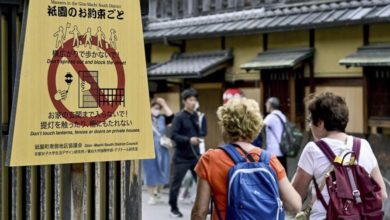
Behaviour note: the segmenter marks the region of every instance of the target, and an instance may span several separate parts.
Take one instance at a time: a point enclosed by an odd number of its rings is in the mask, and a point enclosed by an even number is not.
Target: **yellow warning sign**
[[[15,98],[16,103],[13,107],[10,135],[7,152],[7,162],[11,166],[38,165],[140,159],[154,157],[148,89],[139,1],[108,0],[103,2],[98,0],[43,0],[28,2],[27,19],[24,23],[22,42],[23,48]]]

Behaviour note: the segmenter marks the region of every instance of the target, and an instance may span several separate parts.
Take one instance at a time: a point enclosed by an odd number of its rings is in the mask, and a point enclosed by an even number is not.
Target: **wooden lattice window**
[[[292,71],[287,69],[283,69],[281,70],[263,70],[262,73],[262,77],[264,88],[264,104],[267,99],[271,97],[275,97],[279,98],[281,106],[281,110],[287,117],[290,113],[290,108],[291,102],[290,104],[289,89],[289,71]]]
[[[365,71],[367,78],[367,94],[368,114],[369,118],[386,118],[390,119],[390,66],[385,68],[367,68]]]
[[[304,81],[304,74],[303,67],[298,67],[300,68],[292,69],[293,68],[282,69],[262,70],[262,76],[264,96],[263,95],[264,101],[263,105],[265,104],[266,100],[270,97],[274,96],[279,98],[281,105],[281,110],[288,118],[299,126],[303,126],[304,118],[304,105],[303,101],[304,97],[304,90],[305,86]]]

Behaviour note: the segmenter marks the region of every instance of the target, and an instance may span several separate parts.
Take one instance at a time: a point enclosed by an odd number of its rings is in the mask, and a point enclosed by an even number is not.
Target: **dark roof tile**
[[[323,12],[311,22],[314,24],[316,24],[324,22],[333,12],[334,11],[325,11]]]
[[[259,53],[255,58],[241,65],[240,68],[248,70],[255,69],[255,70],[266,69],[292,68],[301,62],[313,56],[315,50],[311,48],[294,48],[292,49],[284,49],[270,50]]]
[[[228,35],[242,31],[248,32],[258,32],[281,31],[294,28],[315,28],[323,26],[327,27],[347,24],[370,23],[388,21],[390,18],[390,0],[362,0],[342,1],[330,0],[327,2],[322,1],[318,3],[313,2],[281,5],[270,8],[260,8],[240,11],[228,12],[218,14],[195,17],[150,23],[145,26],[145,32],[144,36],[146,41],[161,41],[163,38],[182,39],[209,35],[218,36]]]
[[[287,16],[287,18],[283,20],[280,24],[280,26],[286,26],[288,25],[298,17],[300,15],[290,15],[292,16]]]
[[[184,53],[174,54],[170,60],[166,62],[160,64],[154,65],[148,68],[148,78],[151,79],[181,78],[200,78],[209,74],[213,73],[219,69],[226,68],[230,63],[233,57],[231,50],[224,50],[222,51],[203,52],[197,53]]]
[[[281,21],[287,17],[276,17],[272,20],[273,21],[269,23],[268,22],[267,27],[272,27],[276,26],[280,23],[283,22]]]
[[[340,5],[336,3],[331,3],[330,6],[331,9],[336,9],[340,8]]]
[[[293,26],[301,24],[309,15],[310,17],[310,14],[300,14],[295,20],[291,22],[292,27]]]
[[[329,8],[328,4],[320,4],[319,7],[321,10],[328,10]]]
[[[372,45],[359,48],[355,53],[351,54],[344,58],[339,61],[340,65],[344,65],[348,67],[351,66],[359,66],[357,67],[366,66],[389,66],[390,64],[390,45],[384,44],[380,44],[376,45]]]
[[[307,24],[311,23],[323,13],[321,12],[317,12],[313,13],[306,17],[306,18],[300,23],[304,25]]]

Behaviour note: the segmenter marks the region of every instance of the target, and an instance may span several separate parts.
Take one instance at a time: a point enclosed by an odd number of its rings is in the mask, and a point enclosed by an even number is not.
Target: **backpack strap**
[[[286,127],[285,123],[287,122],[283,121],[283,119],[276,113],[272,113],[272,115],[276,116],[279,120],[282,125],[283,131],[282,129],[282,134],[285,130],[286,132]],[[275,137],[277,141],[277,136],[275,134],[272,129],[270,129]]]
[[[283,127],[284,130],[285,128],[285,123],[287,122],[283,121],[283,119],[276,113],[271,114],[274,115],[280,120],[280,121]]]
[[[226,144],[224,147],[220,147],[233,161],[235,164],[243,162],[246,162],[246,160],[237,150],[234,145],[230,144]]]
[[[322,140],[318,140],[320,141],[316,141],[315,143],[328,159],[331,163],[334,163],[334,158],[335,160],[336,156],[332,150],[330,148],[326,142]]]
[[[221,214],[219,209],[214,199],[214,197],[212,193],[211,196],[211,208],[210,206],[211,210],[211,216],[213,216],[213,204],[215,207],[216,211],[218,219],[218,220],[222,220]]]
[[[327,210],[328,206],[321,192],[321,190],[314,176],[313,177],[313,181],[315,188],[317,198],[321,203],[326,210]],[[326,178],[325,176],[324,178]]]
[[[317,141],[315,143],[328,159],[331,163],[332,165],[334,162],[334,158],[335,160],[336,156],[325,141],[321,140]],[[320,200],[321,203],[326,210],[328,206],[323,196],[322,195],[321,190],[314,176],[313,177],[313,182],[315,187],[317,199]]]
[[[361,142],[360,138],[353,137],[353,147],[352,151],[354,152],[356,157],[356,161],[360,160],[359,159],[360,152],[361,146]]]
[[[266,162],[264,163],[269,164],[270,162],[271,155],[270,152],[263,150],[261,150],[260,159],[261,162]]]

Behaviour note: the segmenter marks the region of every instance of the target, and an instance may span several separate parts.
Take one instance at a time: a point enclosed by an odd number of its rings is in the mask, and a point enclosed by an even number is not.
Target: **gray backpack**
[[[291,123],[287,121],[285,123],[280,116],[276,114],[273,114],[278,117],[283,126],[283,130],[281,138],[281,142],[279,144],[281,150],[284,155],[288,157],[296,157],[299,153],[303,138],[303,132],[297,128]]]

